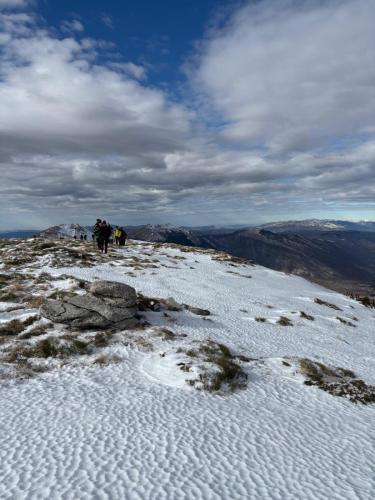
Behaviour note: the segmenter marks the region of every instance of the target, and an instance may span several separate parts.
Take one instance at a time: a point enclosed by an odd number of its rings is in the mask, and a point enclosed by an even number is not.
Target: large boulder
[[[91,285],[89,294],[81,295],[67,296],[60,300],[47,300],[40,310],[41,315],[51,321],[58,323],[67,324],[73,327],[84,329],[96,328],[101,329],[121,329],[132,328],[138,324],[135,305],[137,298],[135,289],[124,284],[105,281],[99,281]]]
[[[135,306],[137,301],[137,297],[136,292],[134,288],[126,284],[117,282],[105,281],[99,281],[92,283],[89,290],[91,294],[104,298],[109,299],[115,303],[122,303],[126,307],[130,307]]]

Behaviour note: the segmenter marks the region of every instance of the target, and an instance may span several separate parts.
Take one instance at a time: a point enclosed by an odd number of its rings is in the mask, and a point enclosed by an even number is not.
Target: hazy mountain
[[[160,242],[175,243],[190,246],[202,246],[202,237],[200,232],[187,228],[174,226],[169,224],[165,225],[154,225],[151,224],[143,226],[127,227],[126,229],[130,238],[145,241]]]
[[[0,239],[19,238],[23,239],[24,238],[29,238],[38,233],[39,233],[39,230],[34,229],[36,230],[24,230],[4,231],[0,231]]]
[[[269,223],[257,226],[257,229],[265,229],[274,232],[281,233],[279,232],[301,233],[310,232],[333,231],[375,231],[375,221],[360,221],[354,222],[350,221],[330,220],[308,219],[307,220],[295,221],[282,221]]]

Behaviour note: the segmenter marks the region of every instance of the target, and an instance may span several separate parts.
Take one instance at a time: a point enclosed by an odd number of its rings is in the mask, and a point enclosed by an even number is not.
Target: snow
[[[375,490],[374,462],[375,453],[374,407],[357,405],[313,387],[307,387],[292,366],[283,366],[283,357],[306,357],[350,369],[368,383],[375,383],[375,364],[374,311],[346,297],[299,278],[257,266],[233,266],[228,262],[215,261],[211,253],[182,252],[177,248],[137,243],[120,251],[124,259],[87,268],[40,268],[54,276],[66,275],[86,280],[106,279],[128,283],[145,295],[164,298],[172,297],[178,302],[210,310],[210,317],[199,317],[187,311],[171,313],[164,326],[185,336],[178,345],[189,345],[196,340],[211,339],[226,344],[233,352],[262,359],[263,363],[243,365],[249,376],[247,388],[226,396],[197,391],[185,383],[195,374],[182,372],[177,365],[185,357],[175,351],[172,343],[164,341],[156,351],[148,352],[130,347],[117,348],[123,361],[106,366],[67,367],[44,374],[25,382],[12,381],[0,386],[0,499],[7,499],[197,499],[373,499]],[[350,319],[357,316],[356,328],[341,324],[336,316]],[[340,311],[314,303],[315,296],[339,307]],[[293,326],[280,326],[276,321],[282,315],[293,321]],[[135,270],[134,258],[155,262],[153,268],[147,263]],[[148,312],[148,319],[155,325],[161,322],[160,315]],[[299,316],[302,310],[316,319],[310,322]],[[56,280],[55,285],[64,288],[69,282]],[[265,322],[254,321],[258,317],[265,317]]]

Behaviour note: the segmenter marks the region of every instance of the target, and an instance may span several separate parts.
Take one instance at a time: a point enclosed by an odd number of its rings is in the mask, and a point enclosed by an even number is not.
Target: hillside
[[[372,498],[374,451],[372,444],[375,391],[374,311],[347,297],[297,277],[274,271],[220,252],[169,244],[131,241],[125,249],[111,250],[108,256],[99,255],[91,242],[38,239],[0,242],[0,390],[3,402],[0,408],[1,498],[64,498],[69,491],[69,498],[200,498],[204,499],[253,498]],[[106,299],[106,310],[95,307],[100,294],[129,289],[123,283],[135,288],[133,311],[138,325],[128,328],[82,328],[67,317],[65,323],[53,322],[39,315],[62,306],[92,303],[94,308],[84,321],[117,316],[121,299]]]
[[[371,232],[367,233],[358,231],[348,232],[329,232],[317,233],[311,236],[303,234],[275,233],[264,230],[242,230],[230,234],[210,236],[205,244],[243,258],[253,259],[260,264],[273,269],[298,275],[327,287],[343,293],[354,293],[373,296],[375,292],[375,233]]]
[[[342,293],[352,293],[364,296],[375,296],[375,232],[354,231],[344,230],[319,231],[315,228],[313,232],[303,232],[294,234],[281,232],[277,233],[263,229],[244,229],[236,231],[209,232],[166,226],[155,226],[149,225],[128,230],[131,237],[147,241],[169,242],[214,249],[227,252],[238,257],[254,260],[259,264],[273,269],[298,275]]]

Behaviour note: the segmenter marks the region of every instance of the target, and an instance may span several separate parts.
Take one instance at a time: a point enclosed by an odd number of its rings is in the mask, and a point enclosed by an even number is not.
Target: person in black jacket
[[[128,236],[125,230],[121,227],[120,229],[120,233],[119,244],[121,246],[125,246],[127,237]]]
[[[105,221],[103,221],[100,228],[100,239],[103,243],[101,250],[103,254],[103,251],[106,255],[108,252],[108,244],[112,234],[112,228],[110,224]]]

